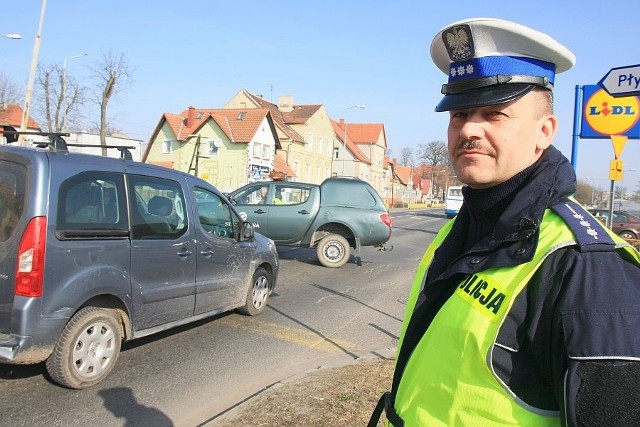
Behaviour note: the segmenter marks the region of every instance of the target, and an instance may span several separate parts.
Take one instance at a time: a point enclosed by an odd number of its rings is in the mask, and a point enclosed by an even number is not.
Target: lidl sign
[[[611,136],[624,136],[630,138],[640,138],[640,99],[636,96],[614,97],[601,87],[597,85],[585,85],[583,89],[583,100],[582,113],[583,117],[580,134],[580,138],[607,138]]]

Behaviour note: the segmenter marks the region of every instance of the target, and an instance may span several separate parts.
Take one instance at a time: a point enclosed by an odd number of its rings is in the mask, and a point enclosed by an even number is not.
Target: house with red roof
[[[141,161],[183,171],[197,176],[211,183],[222,191],[231,191],[249,182],[265,179],[273,172],[276,151],[280,146],[275,124],[270,110],[263,108],[213,109],[199,109],[192,106],[177,114],[164,112],[153,132]]]
[[[350,159],[354,164],[352,169],[346,164],[345,173],[337,175],[352,176],[369,182],[378,192],[383,199],[388,199],[390,192],[391,175],[388,164],[385,162],[386,158],[387,143],[385,130],[383,123],[346,123],[343,118],[338,121],[339,130],[335,136],[344,143],[346,138],[347,146],[350,140],[370,162],[367,175],[355,175],[355,169],[356,157],[347,155],[343,160],[348,164]],[[354,175],[349,175],[350,171]]]
[[[24,110],[19,105],[13,104],[2,104],[0,107],[0,144],[17,142],[17,135],[5,135],[4,131],[19,131],[21,126],[22,118]],[[27,121],[27,131],[42,131],[40,125],[33,119],[30,116]],[[33,135],[28,135],[24,137],[26,141],[42,141],[43,139]]]
[[[244,89],[237,93],[223,108],[247,108],[268,109],[272,115],[280,145],[277,151],[277,157],[281,158],[283,162],[278,164],[286,164],[293,173],[288,173],[277,168],[273,171],[280,177],[287,180],[315,183],[320,183],[332,175],[332,159],[334,148],[334,131],[328,114],[324,106],[320,104],[294,104],[292,96],[280,96],[277,105],[269,101]]]

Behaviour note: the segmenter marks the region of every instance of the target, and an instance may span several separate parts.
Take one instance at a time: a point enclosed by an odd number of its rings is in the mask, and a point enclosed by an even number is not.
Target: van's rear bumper
[[[26,336],[0,334],[0,363],[9,364],[26,364],[39,363],[47,359],[52,352],[55,345],[55,341],[50,344],[35,344],[32,336]]]

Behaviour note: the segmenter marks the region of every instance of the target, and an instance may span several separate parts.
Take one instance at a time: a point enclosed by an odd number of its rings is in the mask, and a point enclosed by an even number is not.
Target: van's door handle
[[[214,255],[214,251],[210,249],[208,249],[200,252],[201,255],[207,257]]]
[[[297,212],[304,215],[310,214],[308,213],[310,212],[304,209]]]
[[[254,213],[263,214],[268,212],[262,209],[257,209],[259,210],[255,210]]]
[[[192,255],[192,252],[186,248],[183,247],[177,254],[180,257],[185,258],[188,256]]]

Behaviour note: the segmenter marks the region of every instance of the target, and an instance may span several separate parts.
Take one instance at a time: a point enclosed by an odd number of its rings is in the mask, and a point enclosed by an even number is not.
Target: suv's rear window
[[[26,169],[24,166],[4,160],[0,160],[0,241],[7,241],[14,233],[19,219],[24,211],[26,178]]]
[[[366,184],[358,182],[349,183],[341,182],[332,182],[326,181],[323,184],[323,195],[324,203],[328,205],[364,207],[373,207],[377,204],[375,198],[368,189]]]

